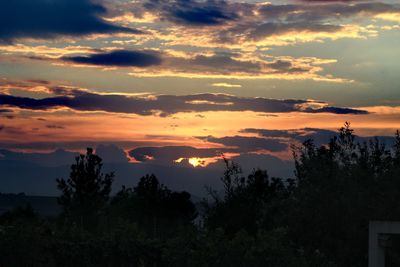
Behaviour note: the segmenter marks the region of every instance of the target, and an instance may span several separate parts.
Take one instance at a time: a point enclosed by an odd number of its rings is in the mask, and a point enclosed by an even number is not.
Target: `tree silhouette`
[[[400,209],[398,203],[400,196],[400,185],[398,161],[400,139],[397,135],[395,146],[391,149],[376,138],[363,143],[357,142],[349,123],[345,123],[344,127],[340,128],[337,136],[333,137],[329,143],[320,147],[316,147],[312,140],[305,141],[302,146],[294,148],[297,185],[290,207],[288,224],[294,240],[310,251],[317,250],[341,266],[365,266],[367,257],[368,231],[368,223],[372,220],[400,220]]]
[[[226,167],[224,174],[221,180],[224,186],[224,193],[222,197],[215,192],[208,190],[211,197],[211,203],[208,201],[203,201],[203,206],[205,210],[204,219],[206,226],[211,229],[222,228],[229,236],[233,236],[241,230],[245,230],[251,234],[256,234],[259,224],[262,220],[266,221],[275,215],[277,210],[273,208],[275,200],[281,198],[289,188],[284,183],[284,179],[270,178],[267,172],[259,169],[255,170],[246,177],[242,173],[240,166],[236,163],[230,160],[224,159]],[[265,221],[261,223],[268,225]]]
[[[239,165],[225,158],[226,169],[221,178],[224,191],[220,193],[210,190],[211,196],[200,211],[205,221],[196,226],[193,221],[198,213],[188,192],[173,192],[161,183],[154,174],[143,176],[135,187],[129,188],[124,187],[108,202],[114,173],[103,174],[101,160],[90,148],[85,155],[80,155],[72,166],[69,180],[58,179],[58,187],[62,192],[59,201],[63,208],[64,225],[35,213],[31,207],[19,208],[0,216],[0,266],[183,266],[262,266],[299,267],[317,266],[336,267],[340,266],[359,267],[366,265],[368,246],[368,221],[373,220],[387,220],[400,221],[400,132],[396,133],[393,147],[387,146],[378,138],[363,142],[355,135],[347,122],[327,144],[317,147],[312,140],[305,141],[302,145],[293,147],[295,166],[295,179],[285,179],[270,177],[265,170],[256,169],[248,175],[244,175]],[[392,247],[387,249],[387,263],[389,267],[400,266],[400,238],[392,238]]]
[[[116,216],[121,217],[137,224],[149,235],[153,237],[160,236],[167,236],[174,233],[177,228],[181,226],[190,225],[197,215],[196,207],[191,200],[191,195],[186,192],[173,192],[159,182],[155,175],[153,174],[143,176],[138,183],[136,187],[130,188],[123,187],[112,200],[112,210]]]
[[[58,199],[59,204],[63,207],[63,213],[66,218],[74,221],[84,227],[90,227],[96,222],[96,218],[102,210],[108,200],[111,189],[114,173],[103,174],[101,171],[102,167],[102,159],[93,153],[93,149],[87,148],[86,156],[82,154],[75,158],[75,163],[71,167],[70,177],[66,180],[57,178],[58,188],[63,193]]]

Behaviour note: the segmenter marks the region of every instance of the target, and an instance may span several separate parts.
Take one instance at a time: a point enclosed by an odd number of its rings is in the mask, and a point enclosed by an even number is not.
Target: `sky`
[[[377,136],[392,136],[400,126],[400,52],[400,3],[396,1],[363,1],[293,0],[283,1],[151,0],[6,0],[0,4],[0,149],[0,159],[15,160],[41,153],[44,162],[59,151],[83,152],[87,146],[107,148],[119,159],[137,164],[153,164],[194,168],[205,168],[221,161],[222,154],[229,158],[251,160],[269,157],[283,161],[291,159],[290,146],[311,137],[322,144],[348,120],[360,137]],[[18,159],[12,153],[22,153]]]

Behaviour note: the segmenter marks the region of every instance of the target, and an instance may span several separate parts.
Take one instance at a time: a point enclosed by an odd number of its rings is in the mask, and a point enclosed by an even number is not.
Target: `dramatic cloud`
[[[373,134],[390,146],[393,142],[391,135],[398,128],[400,119],[399,82],[399,54],[396,49],[400,26],[400,0],[272,0],[2,0],[0,5],[0,161],[2,190],[13,184],[20,191],[21,186],[38,188],[43,191],[44,179],[55,191],[54,178],[68,176],[69,168],[78,152],[84,153],[86,147],[93,147],[104,162],[104,172],[116,171],[116,188],[127,181],[134,185],[143,173],[153,173],[183,189],[203,186],[208,181],[214,181],[217,186],[222,186],[218,179],[225,168],[221,155],[236,161],[249,171],[253,168],[267,168],[270,174],[293,176],[290,146],[312,138],[316,145],[325,145],[344,121],[351,121],[357,135],[356,141],[368,141]],[[206,172],[219,169],[207,177]]]
[[[297,74],[312,73],[317,71],[312,64],[300,64],[294,59],[289,58],[285,60],[279,59],[268,61],[256,58],[250,59],[242,59],[238,54],[215,54],[211,55],[199,55],[189,58],[182,58],[176,57],[167,59],[168,66],[167,69],[174,72],[179,73],[205,74],[210,76],[215,75],[234,75],[261,76],[271,74]]]
[[[55,1],[39,0],[6,0],[1,3],[0,10],[0,41],[10,42],[16,39],[28,37],[31,38],[53,38],[59,36],[79,36],[97,33],[113,33],[117,32],[134,33],[140,33],[140,31],[111,24],[100,17],[106,13],[106,9],[101,5],[97,4],[90,0],[59,0]]]
[[[143,5],[146,10],[157,13],[161,19],[170,21],[176,24],[194,26],[211,26],[220,25],[230,21],[235,20],[238,16],[235,11],[233,11],[228,3],[224,1],[218,1],[208,0],[204,1],[188,0],[150,0]]]
[[[335,107],[329,107],[327,103],[305,100],[283,100],[263,98],[260,97],[254,98],[239,97],[225,94],[208,94],[186,95],[179,96],[175,95],[137,96],[128,96],[117,94],[104,94],[92,93],[87,91],[71,90],[68,95],[65,95],[39,99],[0,94],[0,105],[16,107],[34,110],[46,110],[63,107],[81,111],[100,111],[120,113],[131,113],[141,115],[155,115],[166,116],[181,112],[231,111],[248,111],[268,113],[293,112],[318,113],[327,112],[337,114],[367,114],[366,111],[355,109]],[[62,87],[58,92],[65,93]]]
[[[251,79],[252,78],[277,79],[304,79],[323,80],[333,82],[351,82],[353,81],[330,76],[325,76],[318,74],[323,71],[322,65],[335,63],[335,60],[309,57],[300,58],[264,56],[263,58],[239,53],[182,53],[162,52],[147,50],[116,50],[112,51],[104,52],[80,56],[66,56],[56,59],[56,63],[60,61],[72,63],[76,66],[92,65],[102,67],[131,67],[132,71],[129,75],[142,77],[173,76],[178,77],[203,78],[230,77]],[[46,60],[45,57],[29,57],[35,59]],[[47,60],[55,60],[48,57]]]
[[[155,65],[160,65],[162,61],[160,53],[152,51],[134,51],[119,50],[106,53],[94,54],[86,56],[63,57],[62,60],[69,61],[74,63],[105,66],[133,67],[147,67]]]
[[[78,36],[96,33],[116,33],[120,32],[137,33],[141,31],[110,23],[116,22],[137,27],[144,23],[146,30],[154,34],[148,36],[146,40],[158,40],[165,44],[177,44],[212,47],[220,46],[241,45],[266,46],[327,39],[350,38],[358,38],[376,34],[373,30],[367,28],[362,22],[364,18],[377,18],[388,21],[399,21],[400,5],[392,3],[353,1],[306,1],[293,4],[253,3],[231,1],[199,0],[156,0],[107,3],[106,1],[76,0],[72,1],[64,0],[55,1],[33,0],[7,0],[0,10],[0,22],[2,26],[0,32],[0,40],[7,41],[25,37],[36,38],[51,38],[59,36]],[[122,44],[124,40],[112,40]],[[166,26],[165,22],[174,23]],[[146,20],[146,16],[152,19]]]
[[[305,1],[314,3],[279,4],[267,3],[251,3],[231,1],[166,1],[158,1],[154,0],[146,3],[133,3],[131,10],[144,9],[144,12],[149,12],[159,19],[159,23],[166,21],[175,23],[175,27],[169,29],[155,30],[159,35],[159,39],[163,39],[172,44],[188,45],[210,47],[253,47],[282,45],[328,39],[335,40],[341,38],[362,38],[370,36],[374,36],[378,33],[362,24],[366,19],[377,18],[388,21],[399,21],[400,5],[392,3],[353,1]]]
[[[345,27],[338,25],[321,24],[317,23],[312,23],[305,21],[297,22],[270,22],[260,23],[254,24],[254,22],[250,22],[245,24],[240,24],[225,31],[221,31],[218,37],[220,42],[227,43],[236,43],[235,39],[238,40],[242,39],[241,42],[247,41],[255,41],[253,42],[261,41],[267,37],[283,35],[289,33],[301,32],[316,33],[333,33],[338,32]]]
[[[291,4],[281,5],[267,4],[254,7],[259,18],[255,19],[250,17],[237,24],[218,33],[218,37],[221,42],[233,43],[238,41],[245,42],[251,40],[255,42],[259,42],[274,36],[277,37],[301,32],[303,36],[298,36],[300,42],[302,38],[308,39],[323,38],[331,38],[335,39],[341,35],[351,37],[356,37],[363,32],[367,32],[367,30],[360,27],[355,27],[344,24],[342,21],[348,18],[353,19],[357,17],[376,16],[385,14],[400,13],[400,5],[381,3],[358,3],[354,4],[344,3],[331,3],[335,1],[325,1],[325,4],[308,5],[298,4]],[[286,36],[281,42],[290,41]],[[315,35],[314,37],[306,35]]]

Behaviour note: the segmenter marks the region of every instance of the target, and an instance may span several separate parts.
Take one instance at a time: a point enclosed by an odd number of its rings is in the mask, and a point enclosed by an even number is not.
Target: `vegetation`
[[[71,167],[70,179],[66,180],[62,179],[57,179],[58,189],[62,191],[62,195],[58,199],[59,204],[63,207],[63,216],[66,222],[73,223],[77,223],[82,227],[89,229],[95,227],[98,222],[100,216],[107,203],[111,189],[112,182],[114,175],[113,173],[105,174],[101,173],[102,163],[102,159],[98,156],[94,154],[92,148],[87,148],[87,154],[76,157],[75,162]]]
[[[57,179],[61,194],[59,202],[64,212],[56,219],[39,217],[28,205],[3,214],[0,218],[0,266],[200,266],[266,266],[285,267],[298,266],[333,267],[338,266],[363,267],[367,265],[368,224],[370,220],[400,220],[400,134],[396,134],[394,147],[388,147],[377,140],[372,140],[368,143],[357,143],[349,124],[345,124],[326,146],[316,147],[311,139],[298,146],[292,146],[296,170],[294,179],[285,179],[268,176],[267,171],[258,169],[245,176],[237,164],[225,159],[226,169],[221,179],[224,186],[224,193],[218,193],[208,188],[209,198],[195,206],[188,192],[174,192],[162,185],[154,175],[143,176],[135,188],[123,188],[114,196],[110,196],[113,174],[102,174],[101,159],[88,149],[87,154],[79,156],[71,168],[69,180]],[[399,242],[394,241],[387,266],[399,266]]]

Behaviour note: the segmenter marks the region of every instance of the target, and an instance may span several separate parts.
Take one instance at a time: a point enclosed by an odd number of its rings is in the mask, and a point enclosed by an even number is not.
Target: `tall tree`
[[[86,156],[82,154],[75,158],[75,162],[71,167],[70,177],[66,180],[57,178],[58,188],[63,193],[58,199],[59,204],[62,205],[65,217],[85,227],[91,227],[96,222],[96,218],[101,212],[108,200],[113,180],[114,173],[102,174],[102,159],[93,153],[93,149],[87,148]]]

